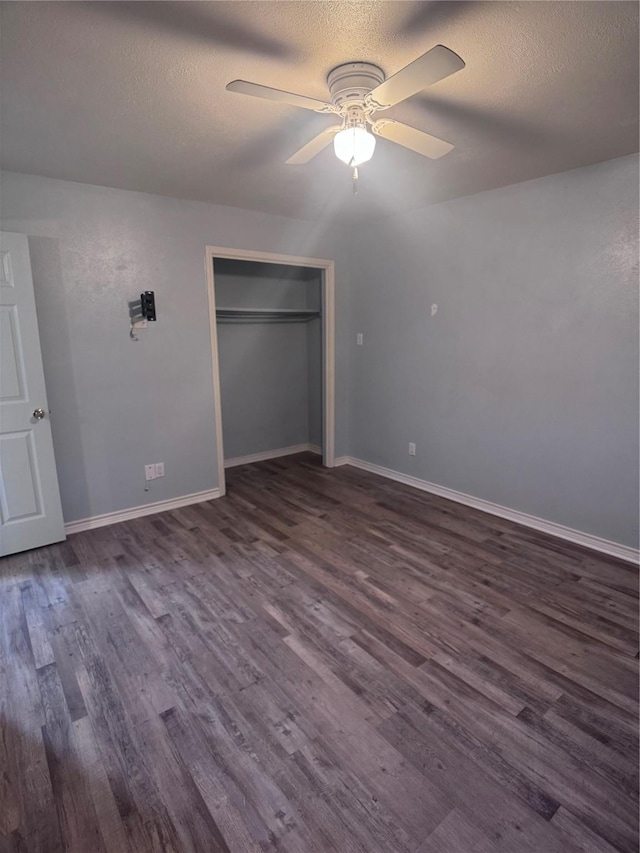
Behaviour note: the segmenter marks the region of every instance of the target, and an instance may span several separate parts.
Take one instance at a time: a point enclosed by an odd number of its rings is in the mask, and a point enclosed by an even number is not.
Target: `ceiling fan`
[[[330,103],[242,80],[235,80],[227,84],[226,90],[253,96],[339,117],[343,122],[327,128],[307,143],[285,162],[291,165],[306,164],[333,141],[336,156],[354,169],[371,158],[375,147],[375,135],[384,138],[432,159],[438,159],[455,147],[450,143],[390,118],[374,119],[374,114],[392,107],[422,90],[464,68],[466,64],[456,53],[441,45],[437,45],[389,78],[374,64],[362,62],[347,63],[330,70],[327,79],[330,95]]]

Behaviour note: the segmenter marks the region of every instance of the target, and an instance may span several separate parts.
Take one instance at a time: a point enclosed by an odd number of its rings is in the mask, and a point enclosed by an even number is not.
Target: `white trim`
[[[253,463],[287,456],[305,452],[309,452],[321,455],[322,451],[319,446],[306,443],[301,444],[273,450],[265,451],[225,460],[224,465],[225,469]]]
[[[324,416],[322,446],[323,464],[327,467],[334,467],[335,463],[335,263],[331,261],[323,265],[322,284],[322,315],[321,319],[323,342],[323,412]]]
[[[104,514],[67,523],[64,525],[66,534],[71,534],[93,529],[165,511],[219,498],[221,495],[218,488],[165,500]]]
[[[341,457],[334,461],[336,465],[350,464],[355,467],[474,508],[573,543],[636,564],[640,558],[640,553],[637,549],[624,545],[544,519],[516,510],[405,474],[353,457]]]
[[[323,433],[323,466],[334,467],[335,439],[335,264],[333,260],[313,258],[259,251],[207,246],[205,253],[206,276],[208,296],[215,426],[219,488],[220,496],[226,493],[220,382],[215,301],[214,270],[213,262],[215,258],[253,261],[322,269],[322,294],[323,306],[322,319],[323,341],[323,408],[324,412]]]
[[[212,361],[212,376],[217,463],[218,479],[218,486],[221,497],[226,494],[226,485],[224,471],[224,456],[222,422],[220,378],[218,359],[218,348],[216,314],[213,260],[214,255],[210,252],[211,247],[207,247],[205,254],[206,276],[208,297],[211,357]]]
[[[638,549],[627,546],[482,499],[353,457],[343,456],[335,459],[334,467],[349,465],[488,513],[590,549],[636,564],[640,557]],[[66,523],[64,527],[66,534],[72,534],[206,501],[222,497],[219,488],[175,498]],[[304,444],[273,451],[227,460],[226,467],[282,456],[305,451],[320,453],[320,448],[314,445]]]

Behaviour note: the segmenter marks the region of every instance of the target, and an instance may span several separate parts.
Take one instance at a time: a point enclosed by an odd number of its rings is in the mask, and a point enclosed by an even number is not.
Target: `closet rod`
[[[216,312],[217,321],[223,323],[239,323],[272,322],[278,323],[287,322],[308,322],[313,319],[320,317],[320,311],[313,309],[261,309],[239,308],[218,308]]]

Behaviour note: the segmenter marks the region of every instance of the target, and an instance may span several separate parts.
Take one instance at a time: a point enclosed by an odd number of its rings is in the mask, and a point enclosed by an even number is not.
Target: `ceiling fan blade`
[[[241,80],[236,80],[227,84],[226,89],[230,91],[287,104],[294,106],[316,111],[321,112],[334,112],[335,110],[331,104],[309,97],[297,94],[287,92],[262,85]]]
[[[375,134],[432,159],[437,159],[445,155],[454,148],[452,144],[407,125],[391,119],[382,119],[372,124],[372,129]]]
[[[455,53],[442,45],[437,45],[375,88],[367,97],[367,101],[376,105],[381,109],[392,106],[404,100],[465,67],[464,61]]]
[[[227,4],[195,3],[183,8],[173,3],[162,4],[156,2],[143,5],[139,3],[121,3],[117,6],[103,3],[95,7],[95,14],[122,21],[130,25],[143,27],[149,32],[159,32],[165,38],[174,40],[184,39],[193,43],[217,48],[222,51],[248,51],[255,55],[294,60],[299,57],[297,51],[283,39],[273,38],[261,32],[252,22],[246,21],[241,23],[238,16],[224,8]]]
[[[287,160],[285,164],[294,165],[303,165],[307,163],[331,143],[336,133],[341,130],[341,125],[336,125],[327,128],[314,138],[307,143]]]

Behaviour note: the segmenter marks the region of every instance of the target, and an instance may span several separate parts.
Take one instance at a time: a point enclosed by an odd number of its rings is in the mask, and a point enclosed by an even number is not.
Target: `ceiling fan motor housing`
[[[328,86],[330,91],[332,104],[341,110],[345,109],[352,104],[363,105],[365,96],[385,80],[384,72],[378,67],[369,63],[354,62],[341,65],[329,72],[327,79]]]

